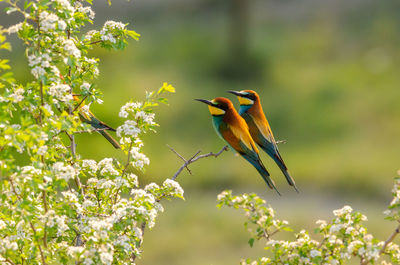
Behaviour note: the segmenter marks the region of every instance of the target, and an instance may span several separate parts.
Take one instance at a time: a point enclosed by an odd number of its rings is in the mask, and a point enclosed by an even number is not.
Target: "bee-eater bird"
[[[227,142],[229,146],[254,166],[271,189],[275,189],[280,196],[280,194],[275,185],[268,172],[265,168],[260,159],[258,152],[259,152],[249,132],[248,126],[243,118],[238,114],[230,100],[222,97],[218,97],[210,101],[202,99],[195,99],[206,104],[207,104],[212,117],[214,127],[218,135]]]
[[[89,124],[97,131],[107,139],[116,149],[120,149],[121,148],[117,141],[105,130],[115,131],[115,129],[114,129],[98,119],[95,116],[87,107],[84,107],[84,105],[78,97],[74,95],[73,97],[75,102],[76,101],[79,105],[77,107],[79,116],[82,121]]]
[[[287,181],[289,185],[293,186],[296,191],[299,192],[292,177],[291,177],[285,164],[280,154],[270,126],[265,116],[261,105],[259,96],[255,91],[249,90],[244,90],[240,91],[227,91],[237,96],[240,104],[239,114],[241,115],[246,122],[249,128],[249,131],[253,139],[275,162],[279,167],[285,176]]]

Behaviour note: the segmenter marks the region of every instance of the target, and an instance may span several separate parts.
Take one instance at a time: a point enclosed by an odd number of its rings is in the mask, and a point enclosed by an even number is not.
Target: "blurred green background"
[[[165,203],[165,210],[154,229],[146,232],[143,257],[137,264],[213,264],[217,265],[238,264],[239,258],[258,257],[263,251],[263,244],[257,244],[251,249],[247,243],[248,235],[243,225],[244,218],[241,212],[228,209],[216,209],[216,195],[225,189],[233,189],[234,193],[256,192],[275,208],[279,217],[288,220],[297,231],[301,228],[312,229],[316,220],[332,218],[332,211],[347,204],[369,216],[368,230],[384,240],[396,226],[385,220],[382,213],[391,199],[390,191],[396,171],[400,166],[400,88],[400,34],[400,3],[395,0],[378,1],[368,0],[224,0],[138,0],[134,1],[114,1],[110,8],[105,1],[94,1],[95,24],[87,29],[98,28],[107,20],[130,22],[130,27],[142,35],[139,42],[132,41],[126,50],[117,53],[98,49],[92,54],[101,58],[99,79],[96,83],[104,91],[104,105],[92,105],[92,112],[115,128],[123,121],[118,116],[119,107],[130,99],[142,100],[145,90],[157,89],[165,81],[172,83],[178,92],[170,97],[170,105],[157,108],[157,121],[161,126],[156,134],[149,134],[145,139],[145,151],[151,159],[151,164],[140,179],[142,184],[155,181],[159,183],[173,175],[182,163],[168,148],[168,144],[187,158],[200,150],[207,152],[220,150],[224,145],[214,132],[206,106],[192,100],[196,98],[211,99],[218,96],[230,97],[237,107],[237,100],[227,90],[254,89],[260,94],[265,112],[277,139],[288,141],[280,146],[280,151],[301,192],[297,194],[286,182],[278,168],[265,153],[262,158],[283,196],[279,197],[267,187],[256,171],[243,159],[227,152],[217,159],[211,158],[201,160],[190,167],[194,174],[190,175],[184,170],[178,179],[185,191],[186,201],[173,201]],[[84,158],[100,159],[111,156],[124,160],[122,152],[114,149],[98,134],[78,136],[78,150]],[[23,45],[12,35],[13,50],[11,64],[19,81],[24,82],[31,78],[23,53]],[[11,25],[18,17],[0,15],[1,25]]]

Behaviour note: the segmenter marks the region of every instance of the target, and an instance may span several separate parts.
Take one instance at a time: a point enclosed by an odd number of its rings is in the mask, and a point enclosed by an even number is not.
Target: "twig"
[[[12,265],[14,265],[16,264],[9,259],[7,258],[4,260]]]
[[[400,233],[400,224],[399,224],[390,236],[384,243],[384,244],[381,249],[379,253],[379,255],[382,255],[384,252],[389,243],[391,243],[397,235],[398,234]]]
[[[186,163],[187,161],[186,159],[177,152],[171,147],[168,145],[166,146],[173,152]],[[187,169],[189,174],[192,175],[192,173],[190,169],[186,166],[186,170]],[[200,152],[199,150],[198,154]],[[197,156],[197,153],[196,154]]]
[[[279,140],[275,142],[277,143],[275,144],[282,144],[280,143],[285,144],[288,142],[285,140]]]
[[[228,150],[228,146],[224,146],[219,152],[215,153],[211,152],[206,154],[200,155],[198,154],[202,151],[199,151],[189,159],[187,160],[183,159],[185,162],[178,170],[174,175],[171,180],[175,180],[185,167],[186,169],[188,165],[202,158],[208,157],[212,156],[217,157],[223,152]],[[174,153],[177,153],[174,149],[170,148]]]

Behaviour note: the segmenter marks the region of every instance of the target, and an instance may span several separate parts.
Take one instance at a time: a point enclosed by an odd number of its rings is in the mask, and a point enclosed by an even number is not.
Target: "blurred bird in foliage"
[[[254,91],[250,90],[245,90],[241,91],[227,91],[237,96],[240,104],[239,114],[241,115],[246,122],[249,128],[249,131],[253,139],[275,162],[279,167],[285,176],[287,181],[289,185],[293,186],[296,191],[299,192],[293,179],[290,175],[286,166],[280,154],[275,140],[272,131],[266,118],[263,111],[258,94]]]
[[[279,190],[278,192],[273,181],[270,177],[270,175],[262,163],[259,157],[258,150],[249,132],[248,126],[242,117],[238,114],[230,100],[222,97],[219,97],[212,100],[196,99],[196,100],[207,104],[212,117],[214,127],[218,135],[226,141],[231,148],[237,152],[244,158],[254,166],[271,189],[275,189],[280,196]]]
[[[73,97],[75,102],[79,103],[78,104],[76,108],[78,109],[79,116],[83,123],[84,122],[90,124],[93,128],[107,139],[116,149],[120,149],[120,145],[118,143],[107,131],[107,130],[114,131],[116,130],[109,126],[98,119],[96,117],[89,109],[88,107],[84,105],[83,101],[81,101],[75,94]]]

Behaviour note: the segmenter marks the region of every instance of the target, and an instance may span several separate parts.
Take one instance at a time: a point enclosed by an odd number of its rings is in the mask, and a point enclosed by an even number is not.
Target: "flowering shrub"
[[[395,264],[400,264],[400,246],[392,242],[400,230],[400,224],[386,241],[380,241],[367,232],[363,222],[367,221],[367,217],[359,212],[354,212],[350,206],[345,206],[341,209],[333,211],[334,217],[331,221],[319,220],[315,222],[318,226],[315,230],[320,240],[310,238],[309,232],[302,230],[296,234],[294,240],[276,240],[271,237],[277,233],[283,231],[293,231],[286,220],[279,220],[275,218],[275,211],[269,206],[265,206],[265,202],[255,194],[245,194],[238,196],[233,196],[231,191],[225,191],[218,195],[219,207],[226,206],[244,210],[247,219],[245,225],[251,235],[249,243],[252,247],[255,240],[266,239],[266,245],[265,249],[269,251],[269,255],[253,261],[249,259],[241,261],[241,264],[259,265],[272,264],[344,264],[352,258],[356,257],[360,260],[360,264],[376,264],[381,260],[381,264],[389,264],[388,259]],[[400,222],[400,178],[396,177],[393,192],[393,199],[388,210],[384,212],[389,220]]]
[[[99,161],[81,158],[76,151],[75,133],[95,131],[90,125],[81,121],[80,114],[90,114],[89,107],[92,103],[102,103],[102,93],[93,81],[99,74],[99,59],[89,56],[89,51],[96,46],[112,49],[123,49],[131,38],[138,39],[139,35],[120,22],[107,21],[101,29],[83,33],[82,28],[96,17],[90,6],[92,1],[60,0],[48,0],[28,1],[20,5],[19,1],[0,0],[9,4],[7,13],[18,12],[24,17],[23,21],[6,29],[0,28],[0,49],[10,49],[4,34],[17,34],[27,47],[25,52],[33,81],[20,85],[12,76],[7,60],[0,58],[0,264],[126,264],[133,261],[139,256],[145,227],[152,228],[159,213],[163,211],[161,200],[165,198],[183,198],[183,190],[176,181],[168,179],[160,185],[152,183],[143,188],[139,186],[138,179],[131,169],[141,170],[151,162],[142,151],[143,143],[140,139],[142,135],[156,128],[154,109],[158,104],[167,102],[163,94],[174,91],[173,87],[166,83],[157,91],[147,93],[145,102],[129,102],[121,108],[119,116],[126,120],[116,131],[121,149],[128,157],[123,163],[112,158],[105,158]],[[23,163],[21,157],[30,158]]]

